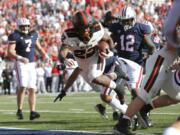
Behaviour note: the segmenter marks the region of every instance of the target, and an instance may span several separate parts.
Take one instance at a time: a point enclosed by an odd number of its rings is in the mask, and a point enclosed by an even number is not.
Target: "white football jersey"
[[[62,37],[62,40],[63,44],[67,45],[71,48],[74,53],[74,56],[80,58],[87,58],[91,56],[95,53],[95,48],[94,48],[98,43],[105,35],[105,31],[104,29],[100,23],[98,23],[99,28],[94,29],[94,33],[93,31],[92,36],[88,43],[84,43],[84,42],[80,40],[79,36],[74,29],[69,29],[65,31]]]
[[[102,38],[106,38],[107,35],[104,29],[100,23],[99,23],[95,25],[97,26],[95,28],[94,26],[93,32],[91,38],[88,43],[84,43],[79,36],[77,32],[73,28],[71,29],[66,30],[62,37],[62,43],[70,47],[73,53],[78,64],[78,65],[82,70],[81,74],[87,82],[91,83],[93,79],[103,74],[103,73],[105,66],[105,59],[100,58],[99,55],[98,50],[96,46]]]

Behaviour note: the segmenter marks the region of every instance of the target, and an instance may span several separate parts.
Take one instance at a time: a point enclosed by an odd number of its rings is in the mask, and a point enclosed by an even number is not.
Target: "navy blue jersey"
[[[16,45],[15,49],[17,54],[24,57],[29,59],[29,62],[33,62],[34,60],[35,50],[36,42],[38,38],[38,36],[37,32],[33,31],[26,35],[16,30],[14,32],[10,34],[8,38],[9,42],[14,42]]]
[[[117,47],[117,55],[124,58],[129,59],[135,62],[136,62],[141,65],[142,63],[143,65],[143,59],[142,50],[144,47],[144,45],[142,43],[144,39],[144,35],[146,34],[150,34],[151,32],[151,30],[149,26],[145,24],[137,23],[130,29],[126,31],[125,32],[123,26],[119,23],[115,23],[111,25],[110,24],[109,29],[112,33],[112,37],[113,39],[117,44],[116,49]]]

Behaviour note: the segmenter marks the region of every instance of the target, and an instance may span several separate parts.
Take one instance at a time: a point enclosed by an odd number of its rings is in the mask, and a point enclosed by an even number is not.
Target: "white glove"
[[[103,52],[99,52],[99,56],[102,58],[106,58],[105,59],[110,57],[114,55],[114,53],[109,49],[108,48],[108,53]]]

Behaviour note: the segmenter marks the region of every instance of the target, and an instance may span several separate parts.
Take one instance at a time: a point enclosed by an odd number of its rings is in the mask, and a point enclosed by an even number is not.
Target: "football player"
[[[127,87],[131,92],[131,89],[139,89],[142,77],[143,69],[140,65],[130,60],[124,58],[112,56],[106,60],[106,67],[104,73],[107,74],[111,74],[116,66],[120,66],[127,75],[129,78],[129,80],[127,81],[121,79],[122,83],[124,83],[124,90],[126,89],[125,87]],[[116,94],[112,89],[108,88],[102,88],[100,96],[102,100],[103,101],[111,106],[112,106],[112,108],[119,111],[123,114],[125,114],[127,107],[127,106],[125,103],[124,96],[123,94],[121,99],[118,99],[116,98]],[[105,111],[105,107],[103,110],[103,105],[101,104],[97,104],[96,106],[96,110],[104,117],[106,118],[107,117],[104,111]],[[116,119],[115,112],[113,113],[114,119]],[[118,101],[120,100],[120,102]],[[117,63],[119,64],[116,64]]]
[[[136,14],[133,8],[129,6],[125,6],[120,12],[120,13],[115,16],[120,19],[119,20],[119,21],[109,26],[109,29],[112,33],[111,37],[112,35],[113,40],[117,45],[116,44],[117,54],[118,56],[124,58],[131,60],[137,63],[143,67],[144,67],[143,49],[146,48],[148,49],[148,55],[150,55],[154,53],[156,49],[151,37],[151,28],[149,25],[142,23],[140,23],[136,22]],[[137,96],[138,92],[137,94],[138,90],[136,89],[132,89],[131,92],[133,98]],[[142,126],[145,127],[150,126],[148,122],[147,117],[143,117],[143,118],[147,118],[141,123],[148,123]],[[142,114],[145,116],[148,116],[144,114]],[[144,72],[146,71],[144,70],[143,70]]]
[[[42,48],[39,42],[38,41],[38,34],[37,32],[33,30],[31,32],[30,27],[30,23],[29,19],[25,18],[19,18],[17,22],[17,30],[16,30],[10,34],[8,38],[9,42],[8,50],[8,54],[11,58],[15,58],[15,68],[17,75],[17,77],[19,88],[17,92],[17,105],[18,109],[16,114],[18,119],[23,119],[23,113],[22,113],[25,91],[28,90],[29,96],[28,102],[29,102],[30,115],[28,119],[33,120],[40,117],[39,113],[35,111],[36,101],[36,93],[35,95],[36,89],[36,74],[34,58],[35,52],[35,47],[39,50],[41,54],[49,60],[48,56]]]
[[[118,15],[116,15],[119,20],[117,23],[113,23],[113,24],[109,26],[109,29],[112,33],[111,37],[112,35],[113,40],[117,45],[116,44],[117,54],[118,56],[124,58],[129,59],[141,65],[143,65],[143,58],[142,49],[146,47],[145,46],[146,44],[148,49],[149,47],[149,53],[151,54],[156,50],[154,45],[151,39],[151,28],[147,25],[143,23],[140,23],[136,22],[136,14],[133,8],[129,6],[125,6],[120,12]],[[143,43],[144,41],[144,45]]]
[[[140,93],[138,97],[129,105],[125,115],[121,118],[114,128],[114,134],[132,135],[131,131],[129,129],[130,121],[134,114],[141,109],[142,106],[148,103],[151,103],[151,101],[155,94],[162,88],[167,94],[167,95],[159,97],[156,101],[157,102],[153,102],[152,106],[157,107],[159,107],[167,105],[178,102],[180,99],[179,85],[178,80],[171,75],[172,73],[167,72],[167,68],[171,65],[178,56],[179,53],[180,43],[178,39],[177,28],[180,24],[180,14],[179,10],[180,6],[180,1],[178,0],[174,0],[173,4],[168,14],[168,16],[165,22],[164,28],[164,32],[167,39],[167,46],[164,47],[159,51],[155,53],[147,59],[146,66],[146,74],[142,81]],[[163,85],[166,84],[166,83],[170,84],[164,88]],[[175,81],[177,87],[174,87],[173,81],[174,83]],[[177,73],[176,76],[178,76],[179,77]]]
[[[121,93],[121,85],[116,84],[111,78],[106,75],[102,75],[105,67],[105,58],[108,57],[111,51],[108,49],[103,52],[99,51],[98,46],[97,48],[98,45],[103,43],[104,41],[106,44],[113,45],[110,43],[112,43],[111,39],[108,34],[109,33],[106,33],[101,23],[93,21],[93,18],[84,11],[79,11],[74,14],[74,15],[72,19],[73,23],[73,28],[69,29],[67,29],[64,33],[62,37],[62,46],[61,51],[65,49],[71,49],[78,64],[78,66],[73,72],[69,78],[65,86],[64,90],[62,90],[55,100],[60,99],[60,100],[65,96],[68,89],[76,79],[79,74],[81,74],[85,80],[89,83],[93,83],[114,89],[117,93]],[[120,68],[116,68],[116,73],[114,74],[115,78],[120,77],[126,78],[126,77],[124,73]],[[62,58],[59,59],[63,60]]]

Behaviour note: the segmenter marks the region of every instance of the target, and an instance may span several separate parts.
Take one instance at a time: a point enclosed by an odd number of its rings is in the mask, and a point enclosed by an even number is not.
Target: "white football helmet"
[[[118,19],[119,18],[121,22],[124,27],[124,30],[127,30],[133,27],[135,23],[136,18],[136,14],[133,8],[129,6],[125,6],[120,12],[119,15]]]
[[[28,34],[30,29],[30,20],[26,18],[19,18],[17,22],[18,29],[23,33]]]
[[[153,25],[150,21],[145,20],[143,23],[144,24],[148,25],[150,27],[152,34],[155,30],[155,29]]]

